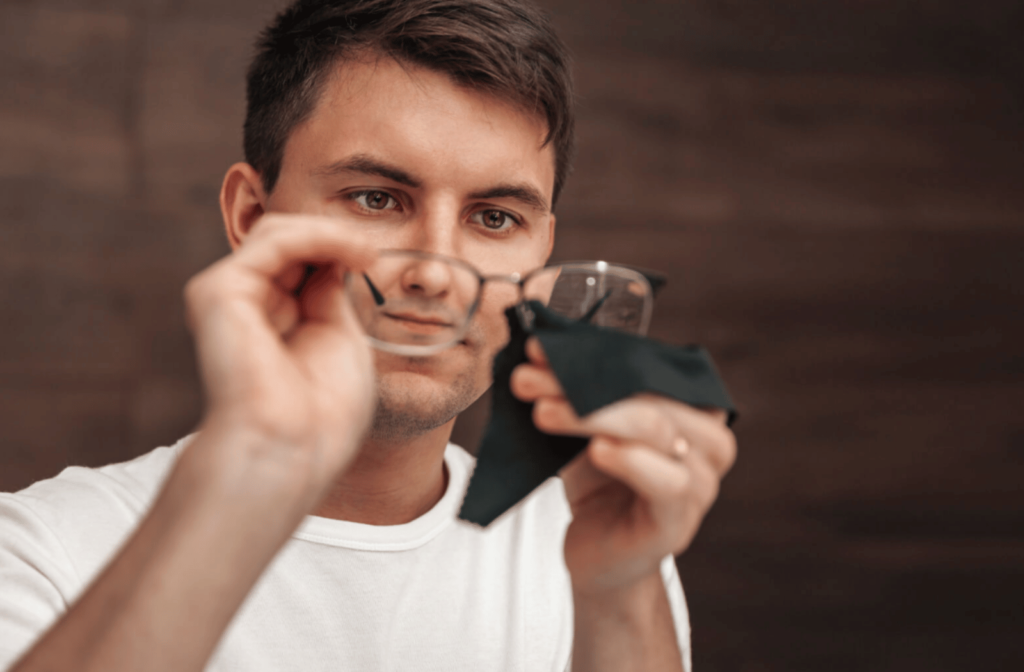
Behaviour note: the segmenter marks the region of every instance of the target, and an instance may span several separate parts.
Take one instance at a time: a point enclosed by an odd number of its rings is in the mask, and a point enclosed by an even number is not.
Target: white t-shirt
[[[456,518],[475,461],[465,450],[450,443],[444,455],[450,481],[443,497],[428,513],[404,525],[375,526],[309,516],[271,563],[230,624],[206,670],[215,671],[398,671],[477,672],[484,671],[561,672],[569,667],[573,632],[572,595],[561,548],[571,515],[560,478],[550,479],[528,498],[485,530]],[[111,558],[139,522],[188,439],[171,447],[159,448],[132,461],[96,469],[71,467],[16,494],[0,493],[0,670],[5,670],[60,616]],[[661,567],[686,668],[690,671],[689,624],[682,588],[671,556]]]

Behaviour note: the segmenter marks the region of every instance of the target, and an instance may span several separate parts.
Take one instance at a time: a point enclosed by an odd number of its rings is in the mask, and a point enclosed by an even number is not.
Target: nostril
[[[428,289],[427,285],[421,282],[411,282],[406,284],[406,291],[416,293],[426,293]]]
[[[421,262],[408,269],[403,279],[403,285],[406,291],[428,294],[440,294],[445,293],[451,281],[450,272],[444,265],[437,262]]]

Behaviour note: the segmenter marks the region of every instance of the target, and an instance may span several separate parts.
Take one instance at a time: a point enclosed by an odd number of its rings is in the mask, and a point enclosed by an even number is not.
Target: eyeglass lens
[[[390,254],[382,254],[373,266],[367,269],[361,277],[350,277],[347,284],[352,303],[365,332],[375,340],[392,344],[426,347],[449,344],[461,338],[470,312],[479,292],[479,279],[471,269],[436,258]]]
[[[637,333],[645,332],[650,309],[650,288],[635,272],[620,267],[595,264],[571,264],[546,268],[539,272],[531,275],[524,286],[524,298],[538,300],[554,312],[573,319],[599,326]]]
[[[350,276],[347,285],[350,298],[364,330],[378,348],[408,355],[429,354],[453,345],[465,336],[481,296],[481,277],[475,270],[459,261],[436,255],[404,251],[385,251],[362,276]],[[563,316],[601,326],[643,334],[650,312],[650,288],[641,275],[631,270],[601,262],[583,262],[544,268],[529,274],[519,287],[509,279],[489,278],[483,291],[487,311],[499,314],[522,299],[539,301]]]

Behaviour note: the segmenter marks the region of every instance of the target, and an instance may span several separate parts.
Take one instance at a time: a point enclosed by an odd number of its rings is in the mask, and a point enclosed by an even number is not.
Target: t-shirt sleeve
[[[678,646],[683,658],[683,665],[685,672],[692,672],[691,635],[691,631],[688,610],[678,570],[673,555],[668,555],[661,563],[661,572],[672,614],[675,628]]]
[[[0,671],[8,669],[67,608],[67,597],[79,582],[77,574],[66,551],[58,538],[24,501],[13,495],[0,493]]]

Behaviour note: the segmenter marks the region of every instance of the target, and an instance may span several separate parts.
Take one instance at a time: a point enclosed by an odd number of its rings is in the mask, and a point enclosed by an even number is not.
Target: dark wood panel
[[[693,616],[696,663],[699,670],[901,670],[1016,669],[1024,662],[1019,636],[1024,588],[1024,428],[1019,410],[1024,371],[1019,345],[1024,339],[1024,150],[1020,3],[1007,0],[879,3],[797,0],[779,2],[551,0],[548,5],[578,58],[580,156],[560,206],[556,258],[601,258],[663,269],[671,281],[658,302],[652,335],[671,342],[708,345],[741,407],[740,458],[694,546],[679,560]],[[242,75],[256,30],[281,1],[185,0],[140,3],[123,0],[21,0],[0,6],[0,274],[5,328],[0,333],[0,489],[18,489],[71,463],[104,464],[168,443],[193,428],[201,408],[190,342],[181,320],[181,287],[189,276],[226,252],[216,200],[221,173],[241,155]],[[482,403],[459,422],[458,435],[472,445],[484,418]]]

